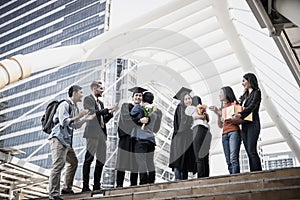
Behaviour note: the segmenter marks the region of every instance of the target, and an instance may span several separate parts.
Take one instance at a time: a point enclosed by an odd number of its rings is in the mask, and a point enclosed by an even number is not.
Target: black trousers
[[[208,177],[209,175],[209,153],[211,138],[211,134],[207,128],[201,125],[199,125],[193,128],[193,135],[194,139],[193,143],[194,151],[197,167],[197,176],[198,178],[203,177]]]
[[[125,171],[123,171],[117,170],[117,180],[116,178],[117,187],[123,187],[123,184],[125,175]],[[130,172],[130,186],[135,186],[137,185],[138,173]]]
[[[83,165],[83,188],[88,188],[89,186],[89,182],[90,176],[89,178],[91,163],[92,163],[94,159],[94,155],[96,155],[96,163],[94,173],[94,182],[93,189],[96,190],[100,189],[101,183],[100,184],[103,167],[105,163],[106,157],[106,145],[105,141],[100,141],[96,139],[92,138],[86,138],[87,152],[86,150],[85,159]]]
[[[141,140],[136,142],[135,147],[135,156],[138,167],[138,169],[140,176],[140,185],[151,183],[155,183],[155,175],[154,156],[155,144],[149,141]]]
[[[130,135],[124,135],[119,138],[118,153],[117,161],[116,166],[117,172],[116,179],[116,183],[117,187],[123,187],[124,178],[125,176],[125,172],[128,171],[130,172],[130,186],[135,186],[137,185],[138,173],[137,165],[135,161],[134,149],[135,141],[136,140],[132,139]]]
[[[242,135],[241,133],[243,143],[244,145],[249,159],[250,169],[251,172],[256,171],[262,171],[261,161],[257,151],[257,143],[259,136],[261,127],[260,122],[261,121],[254,121],[248,124],[243,124],[242,127]]]

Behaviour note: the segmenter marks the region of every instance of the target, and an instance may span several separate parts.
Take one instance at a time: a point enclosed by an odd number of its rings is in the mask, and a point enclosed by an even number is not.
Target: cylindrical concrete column
[[[9,83],[9,78],[7,72],[4,67],[3,68],[1,63],[0,66],[0,89],[2,88]]]
[[[30,66],[20,59],[23,55],[16,55],[16,56],[9,58],[11,60],[15,62],[19,65],[20,68],[22,73],[21,74],[20,80],[21,79],[22,79],[26,78],[30,76],[31,72],[32,71]]]
[[[4,69],[4,73],[8,74],[7,75],[7,81],[5,81],[5,85],[8,84],[15,82],[20,79],[22,75],[22,71],[20,67],[17,62],[13,61],[14,60],[5,59],[0,62],[0,66]],[[2,72],[3,74],[3,71]]]
[[[27,77],[30,76],[31,72],[31,68],[29,64],[24,62],[20,59],[22,56],[23,55],[18,55],[11,58],[0,61],[0,89],[4,87],[9,84],[13,83],[19,80]]]

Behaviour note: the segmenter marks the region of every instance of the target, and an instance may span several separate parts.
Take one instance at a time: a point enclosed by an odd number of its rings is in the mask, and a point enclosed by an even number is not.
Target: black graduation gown
[[[196,173],[196,165],[193,147],[193,132],[191,128],[193,121],[192,117],[185,114],[185,107],[180,104],[177,107],[175,112],[173,126],[174,124],[174,130],[171,143],[170,152],[169,167],[173,168],[171,169],[177,168],[183,171],[183,170],[186,171]]]
[[[131,133],[133,128],[137,126],[137,124],[133,121],[131,115],[130,117],[130,112],[134,106],[133,104],[129,103],[123,103],[121,107],[119,122],[118,131],[119,140],[118,147],[118,153],[117,158],[116,169],[122,171],[128,171],[137,172],[137,167],[134,154],[134,147],[135,143],[134,139],[131,138]]]

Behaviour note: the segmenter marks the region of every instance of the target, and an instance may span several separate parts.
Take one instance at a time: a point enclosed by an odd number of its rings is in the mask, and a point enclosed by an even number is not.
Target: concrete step
[[[300,186],[291,186],[293,187],[272,188],[274,189],[267,188],[269,189],[253,190],[245,190],[233,192],[226,192],[210,194],[193,195],[185,196],[171,197],[167,198],[153,199],[154,200],[174,200],[178,199],[179,200],[183,199],[194,200],[198,199],[205,200],[224,200],[228,199],[233,200],[283,200],[299,200],[300,198]]]
[[[195,185],[191,187],[177,187],[166,189],[155,190],[149,191],[143,191],[131,193],[124,193],[112,195],[106,195],[101,198],[106,199],[165,199],[185,196],[189,196],[208,197],[218,195],[237,194],[241,193],[246,194],[255,192],[260,193],[268,191],[285,189],[284,190],[295,187],[300,188],[300,176],[293,176],[291,177],[283,178],[261,179],[257,180],[239,181],[228,183],[218,183],[207,185]],[[300,190],[298,190],[298,194],[300,195]]]
[[[61,197],[66,200],[85,199],[128,200],[162,199],[215,199],[213,200],[222,199],[253,199],[258,200],[267,199],[300,199],[300,168],[291,168],[287,169],[284,169],[238,174],[187,180],[181,181],[174,181],[163,183],[123,188],[112,189],[104,190],[102,194],[82,193],[78,193],[74,195],[65,195]]]
[[[147,185],[143,186],[137,186],[118,189],[111,189],[105,191],[105,196],[118,194],[131,193],[141,192],[146,191],[161,190],[165,190],[170,188],[174,188],[191,187],[199,185],[209,185],[218,183],[219,184],[229,184],[235,182],[241,181],[243,182],[252,180],[267,179],[283,177],[287,177],[295,175],[300,175],[300,168],[291,168],[287,169],[271,170],[259,172],[246,173],[230,175],[225,175],[221,176],[204,178],[198,179],[193,179],[181,181],[173,181],[164,183]]]
[[[195,200],[193,199],[210,200],[254,200],[252,199],[259,200],[300,200],[300,186],[293,186],[286,188],[273,188],[257,190],[244,190],[232,192],[222,192],[206,194],[195,194],[191,195],[175,196],[160,198],[148,198],[154,200],[173,200],[177,199],[179,200],[184,199]],[[80,198],[80,200],[93,200],[97,199],[108,200],[146,200],[139,197],[134,194],[129,195],[123,194],[119,194],[121,195],[116,195],[100,197],[94,197]],[[72,198],[75,200],[77,199]]]

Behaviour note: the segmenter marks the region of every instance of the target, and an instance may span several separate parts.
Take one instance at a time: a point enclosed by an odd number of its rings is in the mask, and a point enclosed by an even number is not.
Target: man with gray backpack
[[[75,173],[77,168],[78,162],[74,149],[72,148],[73,130],[79,128],[87,121],[92,120],[96,114],[90,115],[87,109],[79,111],[77,103],[82,101],[83,96],[81,87],[77,85],[72,85],[68,91],[69,98],[63,101],[59,102],[55,111],[53,119],[52,118],[53,125],[43,125],[43,129],[46,132],[44,128],[48,127],[47,129],[50,133],[48,137],[51,149],[52,157],[52,165],[50,177],[49,182],[49,199],[54,200],[60,200],[60,178],[62,170],[67,162],[68,163],[67,168],[65,173],[65,177],[64,186],[61,192],[63,194],[72,194],[74,193],[72,189]],[[49,123],[51,124],[51,119]]]

